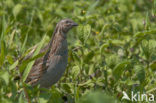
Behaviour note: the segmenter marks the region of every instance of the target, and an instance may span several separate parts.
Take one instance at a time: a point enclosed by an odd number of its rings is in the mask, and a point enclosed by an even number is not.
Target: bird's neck
[[[63,32],[55,32],[57,33],[53,34],[53,36],[51,40],[51,42],[49,46],[50,46],[50,54],[59,54],[67,50],[67,43],[66,34],[63,34]]]

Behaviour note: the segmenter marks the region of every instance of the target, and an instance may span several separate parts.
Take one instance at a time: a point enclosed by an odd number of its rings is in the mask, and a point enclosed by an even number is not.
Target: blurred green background
[[[122,96],[122,91],[125,91],[130,97],[131,91],[143,93],[153,93],[156,97],[156,0],[0,0],[0,101],[4,103],[23,103],[27,102],[22,88],[25,87],[30,97],[31,101],[41,103],[109,103],[119,103],[117,102],[131,103],[131,101],[121,100]],[[44,45],[48,43],[51,37],[57,22],[65,18],[70,18],[79,24],[79,26],[68,33],[69,55],[68,66],[64,75],[59,82],[50,89],[41,94],[39,88],[34,88],[20,81],[14,81],[14,77],[28,65],[31,60],[26,62],[21,61],[20,57],[23,57],[30,52],[30,48],[36,45]],[[23,68],[17,71],[16,67]],[[36,58],[32,58],[34,61]]]

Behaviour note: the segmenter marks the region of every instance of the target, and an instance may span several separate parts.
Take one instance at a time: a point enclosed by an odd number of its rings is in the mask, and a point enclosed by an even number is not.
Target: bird
[[[35,60],[35,61],[27,77],[25,82],[31,85],[32,86],[40,85],[41,88],[49,88],[58,81],[62,76],[65,71],[68,61],[68,52],[67,35],[68,31],[75,27],[79,25],[72,20],[70,19],[64,19],[60,21],[59,21],[56,26],[51,39],[49,43],[43,48],[40,50],[40,54],[41,53],[45,52],[45,54],[41,57]],[[31,57],[31,55],[28,55],[28,57]]]

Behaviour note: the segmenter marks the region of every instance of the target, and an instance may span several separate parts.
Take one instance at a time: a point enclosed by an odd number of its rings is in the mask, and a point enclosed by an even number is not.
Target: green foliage
[[[120,103],[116,100],[114,100],[116,99],[107,94],[100,92],[89,92],[88,94],[81,98],[79,102],[77,103]]]
[[[130,64],[129,61],[124,61],[116,65],[113,71],[113,74],[116,80],[118,81],[118,78],[119,80],[125,70],[123,69],[126,69],[126,65]]]
[[[66,100],[69,103],[112,103],[118,103],[121,99],[123,90],[130,94],[132,90],[136,92],[152,93],[156,95],[155,89],[156,85],[156,40],[156,0],[76,0],[33,0],[0,0],[0,75],[0,102],[9,103],[26,103],[27,101],[24,91],[24,87],[28,93],[29,97],[32,102],[45,103],[64,103]],[[68,33],[69,55],[68,66],[64,75],[58,83],[48,90],[42,90],[38,87],[33,88],[24,82],[35,60],[45,54],[38,54],[41,47],[48,43],[52,35],[51,35],[54,30],[56,23],[60,20],[65,18],[71,18],[80,25]],[[34,52],[33,57],[27,60],[22,60],[26,55],[31,52],[37,43],[37,50]],[[19,81],[15,81],[14,78],[22,72],[24,71],[23,80]]]
[[[23,80],[22,79],[23,83],[26,79],[35,61],[34,59],[33,61],[32,61],[28,64],[27,65],[24,71],[22,78]],[[45,37],[44,35],[43,40],[41,40],[41,41],[34,53],[32,57],[34,57],[39,53],[42,46],[44,42],[45,38]],[[20,69],[21,69],[21,68],[20,67]]]

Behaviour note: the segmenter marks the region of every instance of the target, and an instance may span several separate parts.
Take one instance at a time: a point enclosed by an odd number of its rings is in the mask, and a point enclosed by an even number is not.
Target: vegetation
[[[125,100],[121,100],[123,90],[130,95],[131,91],[156,95],[156,20],[156,0],[74,0],[0,0],[0,101],[4,103],[26,103],[27,101],[23,88],[28,93],[30,101],[41,103],[64,103],[64,101],[68,101],[68,103],[109,103],[115,103],[120,102],[131,103],[131,101]],[[69,63],[66,72],[59,82],[47,90],[41,93],[39,87],[33,88],[24,82],[32,63],[35,59],[41,56],[38,52],[40,48],[49,42],[56,23],[63,18],[71,18],[80,25],[78,27],[69,32],[68,38],[69,48]],[[28,54],[34,45],[38,45],[38,48],[32,58],[27,61],[22,61],[22,58]],[[24,74],[21,81],[14,81],[14,78],[24,70]]]

